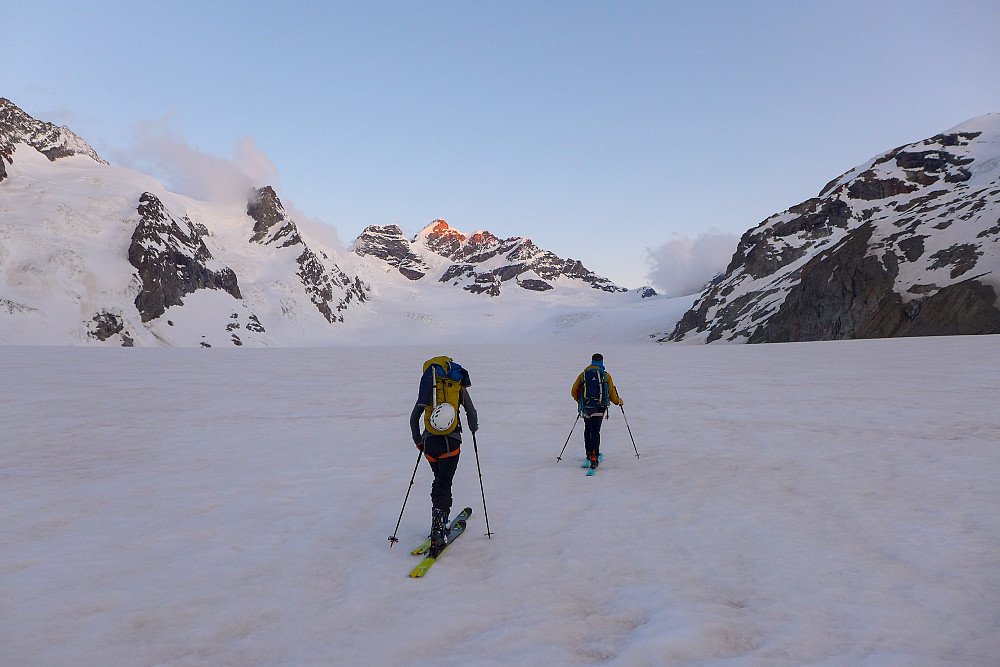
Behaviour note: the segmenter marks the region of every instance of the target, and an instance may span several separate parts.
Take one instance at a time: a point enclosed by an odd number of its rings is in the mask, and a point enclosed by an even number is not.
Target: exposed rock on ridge
[[[397,225],[380,226],[374,225],[366,228],[356,240],[354,246],[354,252],[361,257],[371,256],[384,261],[396,269],[405,277],[411,280],[420,280],[430,269],[421,258],[412,252],[410,242]]]
[[[1000,333],[1000,311],[995,290],[1000,283],[1000,115],[991,114],[929,139],[895,149],[835,179],[816,197],[771,218],[744,234],[723,279],[705,290],[664,341],[689,339],[768,342],[968,333]]]
[[[129,262],[136,268],[142,289],[134,301],[144,323],[161,316],[168,307],[183,305],[182,297],[201,289],[221,289],[238,299],[242,298],[235,273],[214,259],[201,237],[208,234],[206,229],[197,227],[187,218],[178,221],[171,217],[157,197],[147,192],[140,197],[138,209],[140,220],[133,234],[128,252]]]
[[[302,239],[294,222],[287,215],[273,188],[266,186],[253,192],[246,212],[255,222],[250,242],[282,248],[295,248],[298,253],[296,260],[298,267],[296,274],[313,304],[329,323],[343,322],[342,312],[354,301],[361,303],[367,299],[366,292],[359,278],[352,279],[322,252],[318,254],[308,247]]]
[[[440,265],[440,257],[453,262],[435,275],[437,282],[454,284],[469,292],[498,296],[505,284],[513,284],[523,289],[534,291],[546,291],[554,288],[552,282],[559,278],[569,278],[606,292],[624,292],[628,290],[615,285],[608,279],[589,271],[580,261],[560,258],[551,252],[540,249],[529,238],[515,237],[502,240],[487,231],[479,231],[469,236],[449,226],[447,222],[439,219],[434,221],[411,240],[407,240],[398,226],[368,226],[356,241],[353,249],[357,255],[375,257],[388,263],[410,280],[420,280],[431,272],[431,265]]]
[[[0,182],[7,177],[6,164],[12,164],[14,148],[22,143],[33,147],[52,161],[60,158],[78,154],[85,155],[102,164],[106,164],[89,145],[65,126],[58,127],[53,124],[35,120],[6,98],[0,98]]]

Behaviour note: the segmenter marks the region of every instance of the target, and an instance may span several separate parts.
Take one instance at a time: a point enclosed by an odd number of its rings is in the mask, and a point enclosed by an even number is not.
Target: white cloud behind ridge
[[[685,296],[699,292],[713,278],[724,272],[738,244],[738,235],[712,230],[692,239],[687,236],[679,236],[665,243],[657,248],[647,249],[647,260],[650,270],[647,275],[652,285],[659,291],[669,297]]]

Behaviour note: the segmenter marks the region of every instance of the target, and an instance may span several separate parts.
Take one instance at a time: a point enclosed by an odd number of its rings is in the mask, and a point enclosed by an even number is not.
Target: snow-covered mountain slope
[[[644,340],[666,320],[675,320],[690,304],[690,299],[659,299],[648,287],[630,292],[585,269],[579,261],[562,259],[520,237],[502,241],[484,231],[467,237],[439,220],[409,241],[397,227],[369,228],[353,243],[353,252],[322,240],[330,235],[311,222],[304,225],[289,217],[272,187],[250,188],[245,201],[201,201],[170,192],[152,177],[108,164],[70,130],[34,120],[7,100],[0,100],[0,161],[5,166],[0,184],[0,344],[226,346],[361,344],[373,342],[550,340],[569,337],[581,340]]]
[[[271,187],[250,191],[249,201],[203,202],[171,193],[151,177],[107,164],[70,131],[24,120],[25,115],[4,99],[1,118],[15,118],[18,124],[3,125],[5,177],[0,184],[0,342],[7,344],[96,344],[192,346],[294,344],[320,340],[343,322],[343,311],[366,300],[366,290],[357,277],[345,274],[332,258],[335,251],[308,238],[285,213]]]
[[[560,258],[552,252],[540,249],[529,238],[515,237],[502,240],[487,231],[480,230],[469,236],[449,226],[447,222],[439,219],[432,222],[409,241],[397,225],[369,226],[354,243],[354,252],[363,257],[374,257],[397,269],[405,277],[414,281],[434,281],[455,286],[472,293],[497,296],[508,287],[540,292],[565,287],[588,287],[609,292],[627,292],[625,288],[618,287],[609,280],[586,269],[580,261]]]
[[[744,235],[723,279],[705,290],[672,331],[664,331],[663,340],[721,340],[758,342],[1000,332],[997,291],[1000,286],[1000,113],[974,119],[937,136],[889,151],[835,179],[817,196],[770,218]]]

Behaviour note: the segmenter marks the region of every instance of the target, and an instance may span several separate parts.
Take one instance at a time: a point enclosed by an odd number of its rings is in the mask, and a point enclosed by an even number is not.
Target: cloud
[[[685,236],[672,239],[658,248],[647,250],[647,262],[651,268],[647,276],[654,287],[659,291],[670,297],[689,295],[700,291],[712,278],[724,272],[737,246],[739,240],[737,236],[712,230],[693,239]]]
[[[232,158],[225,158],[209,154],[190,145],[171,131],[169,125],[171,114],[163,118],[135,126],[132,140],[128,148],[115,153],[115,161],[123,166],[155,177],[172,191],[203,201],[244,201],[250,189],[267,185],[277,186],[279,178],[275,166],[265,154],[257,149],[253,138],[246,137],[235,144]]]

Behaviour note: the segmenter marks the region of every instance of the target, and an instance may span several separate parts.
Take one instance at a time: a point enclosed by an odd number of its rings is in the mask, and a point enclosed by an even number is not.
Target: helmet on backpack
[[[456,410],[451,403],[444,402],[437,405],[431,412],[428,418],[428,422],[434,430],[442,432],[450,432],[455,422],[457,414]]]

